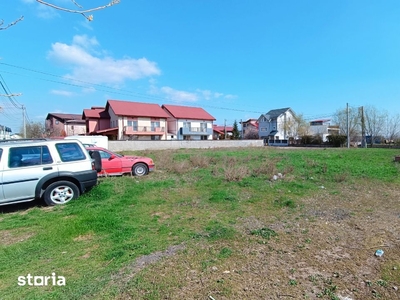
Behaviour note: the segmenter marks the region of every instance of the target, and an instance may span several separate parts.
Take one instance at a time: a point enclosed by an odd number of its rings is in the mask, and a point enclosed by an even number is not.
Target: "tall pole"
[[[227,135],[226,134],[226,118],[224,121],[224,138],[225,140]]]
[[[350,132],[349,121],[349,106],[347,102],[346,106],[347,104],[346,108],[347,118],[347,148],[350,148],[350,134],[349,130]]]
[[[242,118],[240,121],[241,125],[241,139],[245,138],[243,137],[244,133],[243,124]]]
[[[26,120],[25,107],[26,106],[22,105],[23,125],[23,135],[25,139],[26,137]]]
[[[365,126],[364,111],[363,106],[361,106],[361,124],[362,138],[362,142],[361,144],[362,148],[366,148],[367,145],[366,144],[365,130]]]

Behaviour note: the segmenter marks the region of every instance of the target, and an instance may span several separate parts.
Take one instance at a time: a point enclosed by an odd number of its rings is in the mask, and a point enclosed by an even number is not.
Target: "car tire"
[[[51,184],[46,188],[43,198],[46,204],[50,206],[67,203],[72,200],[79,197],[80,192],[77,186],[73,183],[69,181],[58,181]]]
[[[101,158],[100,153],[99,151],[90,151],[90,155],[92,159],[94,159],[95,168],[97,172],[100,172],[102,169],[102,162]]]
[[[136,176],[143,176],[148,174],[148,168],[146,164],[142,163],[136,163],[132,168],[132,174]]]

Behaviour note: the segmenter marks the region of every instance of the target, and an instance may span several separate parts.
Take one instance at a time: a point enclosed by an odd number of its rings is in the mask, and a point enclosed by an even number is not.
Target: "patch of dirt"
[[[6,246],[7,246],[20,242],[24,241],[28,239],[33,236],[34,236],[34,233],[30,232],[22,232],[15,230],[1,230],[0,233],[0,244]]]

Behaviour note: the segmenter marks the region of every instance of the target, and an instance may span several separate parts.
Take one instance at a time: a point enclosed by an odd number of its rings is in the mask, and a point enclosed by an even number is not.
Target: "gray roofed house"
[[[266,142],[269,140],[286,140],[294,136],[295,132],[293,130],[292,125],[296,119],[296,115],[290,107],[286,107],[288,108],[273,109],[262,115],[258,118],[259,130],[259,138],[263,138]]]

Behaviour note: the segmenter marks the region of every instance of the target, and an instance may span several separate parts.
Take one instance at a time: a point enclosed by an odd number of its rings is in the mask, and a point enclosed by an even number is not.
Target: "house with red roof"
[[[244,139],[258,139],[258,123],[257,119],[249,119],[245,121],[243,121],[241,122],[242,128],[242,134]]]
[[[105,111],[109,117],[109,124],[107,129],[101,129],[94,132],[93,134],[108,135],[110,140],[165,140],[167,136],[167,118],[170,116],[157,104],[136,102],[117,100],[108,100],[105,107]]]
[[[161,107],[168,116],[167,120],[168,128],[168,139],[187,140],[213,140],[213,123],[216,119],[202,108],[196,107],[173,105],[162,105]]]
[[[85,120],[86,126],[86,134],[89,135],[94,135],[98,134],[98,131],[106,130],[109,129],[110,125],[110,117],[108,113],[105,109],[105,107],[92,107],[89,109],[85,109],[83,110],[82,119]]]
[[[48,113],[45,122],[45,128],[47,132],[48,132],[50,136],[58,136],[56,137],[62,136],[81,135],[86,133],[86,127],[85,120],[82,119],[82,115],[80,114],[53,113]]]
[[[214,124],[213,127],[213,138],[214,140],[227,139],[231,138],[231,137],[233,134],[233,126],[217,125]]]

